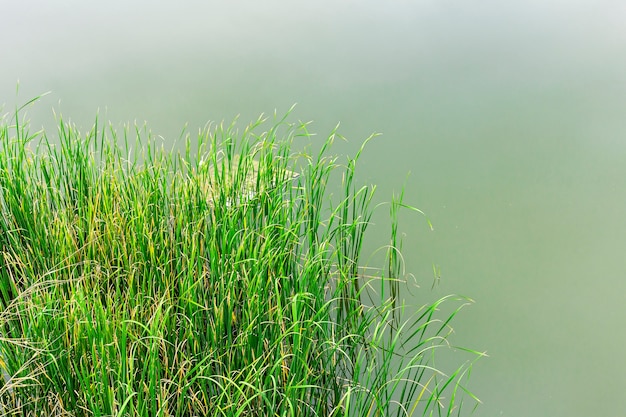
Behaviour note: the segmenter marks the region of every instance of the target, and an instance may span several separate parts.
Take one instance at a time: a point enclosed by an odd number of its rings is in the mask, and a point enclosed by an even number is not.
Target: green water
[[[281,113],[297,102],[294,118],[314,119],[313,130],[322,134],[341,121],[341,132],[352,141],[338,148],[352,153],[371,131],[383,132],[364,153],[361,180],[376,182],[381,199],[406,181],[406,200],[427,212],[436,229],[431,233],[419,217],[403,217],[407,266],[424,285],[415,303],[455,291],[477,301],[458,318],[454,341],[489,353],[475,368],[471,386],[485,403],[474,414],[480,416],[557,416],[622,415],[626,409],[626,362],[623,358],[626,280],[626,223],[622,214],[626,211],[626,51],[625,6],[610,0],[560,2],[553,0],[522,2],[399,1],[387,6],[370,1],[322,2],[296,5],[286,1],[240,2],[229,7],[193,1],[184,5],[156,6],[149,2],[109,2],[97,6],[77,1],[4,4],[0,29],[0,100],[9,112],[15,103],[49,90],[53,91],[28,113],[36,126],[53,124],[52,107],[83,127],[90,127],[96,113],[117,123],[145,120],[154,132],[172,142],[186,122],[193,133],[208,120],[231,119],[239,113],[243,122],[276,109]],[[441,267],[441,283],[431,291],[433,261]],[[15,94],[16,80],[20,80],[19,98]]]

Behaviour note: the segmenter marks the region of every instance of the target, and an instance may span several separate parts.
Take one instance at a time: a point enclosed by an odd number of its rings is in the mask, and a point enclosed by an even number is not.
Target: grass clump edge
[[[336,130],[313,152],[299,145],[311,139],[307,123],[289,123],[289,114],[268,121],[262,117],[238,131],[237,124],[207,126],[195,138],[187,137],[182,151],[165,150],[143,127],[125,128],[122,133],[97,121],[87,134],[60,119],[55,140],[42,131],[31,133],[18,110],[0,121],[0,264],[0,415],[75,416],[351,416],[460,415],[467,399],[477,404],[478,400],[465,386],[475,359],[483,355],[474,351],[449,373],[435,367],[434,354],[449,347],[450,322],[469,299],[452,295],[411,311],[399,301],[402,287],[408,284],[401,275],[397,213],[406,206],[401,193],[390,201],[390,237],[385,264],[371,270],[362,264],[363,243],[372,213],[373,186],[356,186],[355,173],[361,150],[343,166],[331,152]],[[452,313],[439,317],[440,304],[453,304]],[[341,183],[332,190],[333,174],[341,171]]]

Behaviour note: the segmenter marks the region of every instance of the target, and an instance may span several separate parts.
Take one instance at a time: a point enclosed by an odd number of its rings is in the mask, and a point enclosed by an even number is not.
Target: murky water
[[[14,104],[51,89],[52,93],[29,112],[35,125],[53,124],[52,107],[85,128],[92,125],[96,112],[115,123],[145,120],[154,132],[169,140],[177,138],[186,122],[192,132],[209,120],[231,119],[239,113],[245,122],[263,112],[284,111],[297,102],[294,118],[314,119],[314,130],[323,135],[340,120],[343,134],[353,141],[339,149],[351,153],[370,132],[382,132],[363,156],[362,180],[377,182],[381,199],[406,181],[407,202],[426,210],[436,229],[431,233],[420,218],[405,217],[407,266],[424,284],[423,300],[455,291],[477,300],[457,321],[455,341],[490,353],[474,370],[472,387],[484,402],[476,416],[557,416],[622,415],[626,409],[626,362],[625,358],[626,225],[626,5],[617,1],[421,1],[394,2],[320,1],[308,4],[283,1],[237,2],[225,7],[199,1],[157,6],[150,2],[128,2],[33,1],[2,5],[0,85],[0,100],[9,112]],[[442,279],[436,290],[430,290],[433,261],[441,267]],[[16,102],[15,88],[18,78],[21,88]]]

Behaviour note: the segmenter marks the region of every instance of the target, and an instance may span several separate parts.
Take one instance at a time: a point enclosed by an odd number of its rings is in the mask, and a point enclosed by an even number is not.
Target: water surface
[[[418,303],[455,291],[477,301],[458,318],[454,341],[485,351],[491,356],[476,365],[471,385],[483,401],[475,416],[621,415],[626,409],[626,363],[623,359],[626,280],[626,221],[626,117],[626,6],[616,1],[456,1],[340,2],[320,1],[307,5],[279,0],[262,2],[193,2],[159,5],[147,1],[94,4],[76,1],[4,3],[0,31],[0,102],[6,103],[5,110],[49,89],[53,92],[28,112],[35,126],[53,125],[52,107],[84,128],[90,127],[97,113],[115,123],[145,122],[168,142],[178,138],[185,123],[193,133],[209,120],[230,120],[239,113],[243,122],[257,117],[259,113],[283,112],[297,102],[294,119],[314,120],[314,130],[322,135],[339,122],[350,143],[340,145],[339,152],[355,152],[363,138],[375,131],[384,133],[364,153],[361,180],[376,182],[381,200],[406,182],[407,202],[425,209],[435,226],[432,233],[417,216],[403,216],[407,265],[423,284]],[[441,283],[431,291],[433,261],[441,267]],[[20,79],[19,97],[14,93]]]

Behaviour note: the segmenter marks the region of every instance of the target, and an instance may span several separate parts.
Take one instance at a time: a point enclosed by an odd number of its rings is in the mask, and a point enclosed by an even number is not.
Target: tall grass
[[[364,269],[361,259],[364,238],[372,212],[373,187],[354,185],[359,153],[342,165],[330,152],[336,131],[322,144],[319,153],[293,151],[310,137],[305,123],[287,123],[287,118],[259,119],[238,132],[236,125],[213,125],[188,138],[181,152],[166,151],[144,128],[125,128],[121,134],[97,121],[86,135],[60,119],[57,138],[51,139],[45,131],[31,133],[19,110],[0,121],[0,370],[0,416],[320,416],[461,415],[464,398],[474,404],[478,400],[463,387],[477,352],[461,358],[449,373],[434,367],[434,353],[449,348],[450,321],[468,299],[450,296],[415,310],[399,303],[403,285],[397,227],[397,211],[405,206],[400,197],[391,201],[391,241],[380,243],[389,248],[387,262],[378,269]],[[332,172],[344,171],[339,197],[331,198]],[[453,313],[439,317],[438,306],[453,302]]]

